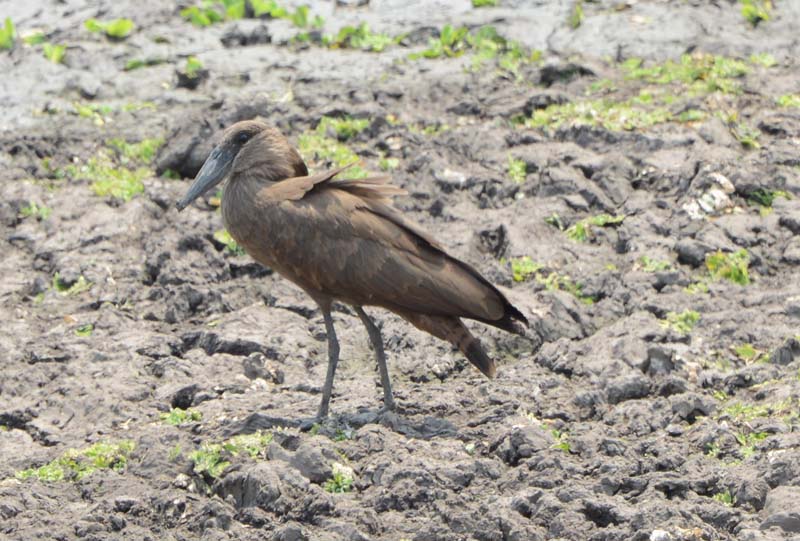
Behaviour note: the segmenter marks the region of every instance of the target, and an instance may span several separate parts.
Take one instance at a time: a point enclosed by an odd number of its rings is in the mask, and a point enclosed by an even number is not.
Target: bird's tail
[[[483,374],[490,378],[494,378],[496,373],[495,363],[485,352],[479,340],[471,334],[458,317],[433,316],[415,313],[401,313],[400,315],[421,330],[429,333],[438,338],[449,342],[460,350],[472,364],[476,366]]]

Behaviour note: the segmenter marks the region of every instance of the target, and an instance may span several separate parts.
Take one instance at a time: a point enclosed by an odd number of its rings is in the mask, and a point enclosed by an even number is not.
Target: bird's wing
[[[450,315],[492,321],[503,317],[508,302],[499,291],[469,266],[447,255],[431,237],[403,217],[384,200],[387,186],[378,179],[337,181],[328,174],[282,181],[260,192],[258,197],[268,206],[263,214],[274,253],[291,279],[334,297],[435,315]],[[292,186],[277,190],[285,182]]]

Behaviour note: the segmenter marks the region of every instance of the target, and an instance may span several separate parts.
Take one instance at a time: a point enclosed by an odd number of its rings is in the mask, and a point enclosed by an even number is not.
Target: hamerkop
[[[176,204],[179,211],[228,177],[222,200],[222,218],[229,233],[254,259],[298,285],[316,301],[323,315],[328,343],[328,368],[317,418],[327,417],[339,352],[331,309],[334,300],[351,305],[364,324],[376,356],[387,410],[395,408],[380,330],[363,310],[363,306],[378,306],[394,312],[418,328],[453,344],[487,377],[495,377],[496,366],[459,318],[473,319],[516,334],[524,334],[525,316],[498,290],[469,265],[447,254],[440,244],[414,224],[403,218],[391,204],[390,198],[407,192],[386,183],[387,176],[356,179],[335,178],[347,167],[310,175],[302,158],[279,131],[257,120],[239,122],[228,128],[203,165],[184,198]]]

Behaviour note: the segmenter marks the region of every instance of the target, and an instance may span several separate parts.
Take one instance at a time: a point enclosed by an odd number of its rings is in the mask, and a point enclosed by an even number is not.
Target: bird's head
[[[229,176],[233,179],[239,174],[247,172],[252,173],[249,177],[268,182],[273,182],[294,176],[302,176],[307,174],[306,166],[298,154],[279,131],[258,120],[239,121],[225,130],[220,141],[210,153],[186,194],[176,205],[179,211],[184,209],[196,199],[213,188]]]

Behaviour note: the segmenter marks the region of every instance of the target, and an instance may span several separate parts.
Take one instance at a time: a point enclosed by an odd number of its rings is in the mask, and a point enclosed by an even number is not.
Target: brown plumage
[[[386,183],[387,177],[356,179],[336,178],[346,167],[310,175],[300,155],[277,130],[259,121],[242,121],[227,129],[220,144],[213,150],[184,199],[177,204],[180,210],[228,176],[222,202],[222,218],[229,233],[252,257],[301,287],[317,302],[323,314],[328,335],[329,365],[318,417],[326,417],[339,350],[330,313],[333,300],[352,305],[366,327],[376,355],[384,390],[384,406],[390,410],[394,406],[380,333],[361,307],[378,306],[396,313],[420,329],[453,344],[485,375],[493,378],[497,369],[478,341],[462,323],[461,318],[473,319],[519,335],[528,321],[509,301],[471,266],[448,255],[434,239],[399,214],[390,204],[391,198],[406,191]]]

